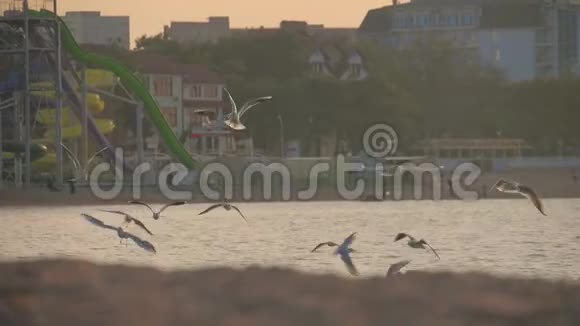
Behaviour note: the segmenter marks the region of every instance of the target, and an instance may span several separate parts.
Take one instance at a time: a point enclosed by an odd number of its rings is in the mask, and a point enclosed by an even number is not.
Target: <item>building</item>
[[[142,74],[151,94],[155,97],[167,121],[191,153],[214,155],[237,150],[231,130],[223,124],[224,108],[224,80],[217,74],[209,70],[206,66],[197,64],[181,64],[163,56],[148,54],[136,54],[132,60],[135,64],[135,68]]]
[[[164,26],[164,35],[168,38],[183,43],[212,43],[216,42],[222,38],[227,37],[230,35],[229,17],[209,17],[207,22],[171,22],[169,26]]]
[[[101,13],[97,11],[79,11],[77,12],[67,12],[63,18],[67,25],[70,29],[79,44],[85,44],[106,45],[108,46],[115,45],[125,49],[129,49],[131,40],[130,37],[130,16],[101,16]]]
[[[580,13],[580,1],[574,0],[411,0],[410,2],[369,10],[359,29],[361,34],[393,48],[405,49],[422,40],[433,40],[444,41],[465,56],[474,58],[484,64],[497,68],[504,73],[507,79],[513,81],[523,81],[538,78],[554,78],[578,73],[578,44],[580,40],[578,17]]]

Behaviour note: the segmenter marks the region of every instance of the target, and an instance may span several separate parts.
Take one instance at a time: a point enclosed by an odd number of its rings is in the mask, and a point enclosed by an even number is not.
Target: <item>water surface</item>
[[[128,230],[153,242],[159,252],[155,255],[145,252],[133,244],[120,244],[115,232],[96,228],[80,217],[79,213],[85,212],[114,225],[121,225],[122,218],[95,210],[101,206],[48,207],[0,207],[2,226],[0,230],[0,257],[1,261],[55,257],[86,259],[97,262],[149,265],[164,269],[185,269],[224,266],[239,268],[254,265],[288,267],[315,273],[333,273],[348,275],[339,258],[332,256],[332,248],[322,248],[316,254],[309,251],[318,243],[324,241],[339,242],[353,231],[358,232],[353,260],[363,276],[383,275],[390,264],[401,259],[412,259],[409,269],[423,270],[479,271],[529,277],[580,279],[580,200],[545,199],[547,217],[542,216],[527,200],[485,200],[473,202],[448,201],[354,202],[317,202],[239,203],[239,207],[249,219],[248,225],[233,211],[216,210],[203,216],[196,215],[208,204],[195,204],[167,209],[164,219],[152,220],[146,208],[137,206],[111,206],[141,218],[155,235],[151,237],[133,226]],[[406,247],[403,242],[393,243],[394,236],[401,230],[423,238],[438,250],[442,260],[437,261],[431,253]]]

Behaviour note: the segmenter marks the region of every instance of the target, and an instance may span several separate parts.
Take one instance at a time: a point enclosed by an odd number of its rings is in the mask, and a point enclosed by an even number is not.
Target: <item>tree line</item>
[[[370,77],[362,81],[343,81],[333,78],[313,75],[307,60],[318,44],[309,36],[282,31],[264,35],[254,34],[234,36],[209,44],[183,45],[159,35],[138,37],[136,52],[148,52],[166,55],[182,63],[204,63],[224,77],[230,91],[238,101],[271,94],[274,100],[248,113],[246,123],[252,130],[256,146],[268,147],[277,142],[279,135],[278,115],[283,116],[285,139],[298,139],[307,144],[324,134],[332,132],[349,144],[354,152],[360,150],[362,136],[366,128],[377,122],[389,123],[399,134],[401,153],[412,154],[413,146],[421,139],[449,137],[484,138],[502,137],[523,138],[532,146],[536,155],[552,155],[562,148],[566,154],[577,154],[580,150],[580,129],[575,123],[580,120],[580,80],[572,78],[537,80],[519,83],[508,82],[499,71],[480,65],[479,60],[471,55],[459,53],[444,44],[436,43],[417,44],[406,50],[389,49],[365,40],[349,45],[362,56]]]

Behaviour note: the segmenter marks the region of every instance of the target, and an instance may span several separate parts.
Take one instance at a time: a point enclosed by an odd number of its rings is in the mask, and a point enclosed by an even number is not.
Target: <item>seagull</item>
[[[402,267],[403,268],[411,262],[410,260],[403,260],[396,263],[392,264],[391,264],[387,272],[386,276],[389,277],[390,277],[402,274],[401,271]]]
[[[134,235],[128,232],[124,231],[122,227],[116,227],[106,224],[102,221],[94,217],[87,214],[81,213],[81,216],[85,218],[89,222],[92,224],[102,228],[116,231],[118,236],[121,240],[126,239],[131,239],[133,242],[146,251],[156,253],[156,250],[153,244]]]
[[[224,121],[226,125],[235,130],[243,130],[247,128],[240,122],[240,118],[251,108],[263,102],[267,101],[272,100],[272,96],[267,96],[254,99],[247,102],[243,104],[242,108],[238,112],[237,106],[231,95],[227,89],[223,88],[229,99],[232,107],[232,112],[228,116],[226,120]]]
[[[435,249],[432,247],[423,239],[418,240],[411,236],[411,235],[404,233],[398,233],[394,241],[396,241],[395,242],[405,238],[406,237],[410,238],[409,239],[407,243],[409,247],[416,249],[422,248],[421,249],[429,250],[429,249],[434,253],[438,260],[440,258]]]
[[[518,183],[514,181],[508,181],[500,179],[493,187],[490,191],[495,189],[501,192],[508,193],[514,193],[522,195],[527,198],[531,200],[535,207],[545,216],[548,214],[545,214],[543,205],[539,197],[533,189],[525,185]]]
[[[186,204],[186,202],[184,201],[179,201],[171,203],[165,205],[157,212],[156,212],[147,204],[143,202],[135,200],[129,201],[130,204],[135,204],[144,206],[148,208],[153,214],[153,219],[155,219],[156,220],[160,218],[160,214],[166,209],[169,207],[174,206],[178,206]]]
[[[198,214],[198,215],[202,215],[206,213],[219,207],[223,207],[226,211],[229,211],[233,209],[237,211],[243,219],[247,222],[247,220],[240,210],[237,207],[226,202],[222,202],[222,203],[215,204],[209,207],[203,211]]]
[[[354,232],[348,236],[336,250],[334,255],[340,255],[341,260],[343,261],[347,268],[350,274],[354,276],[358,276],[359,274],[351,259],[350,254],[355,249],[349,248],[354,241],[356,237],[356,232]]]
[[[138,219],[132,216],[131,215],[121,211],[111,210],[99,209],[99,211],[115,214],[121,215],[124,216],[124,224],[130,225],[129,224],[133,223],[141,228],[146,232],[151,235],[153,235],[153,233]]]

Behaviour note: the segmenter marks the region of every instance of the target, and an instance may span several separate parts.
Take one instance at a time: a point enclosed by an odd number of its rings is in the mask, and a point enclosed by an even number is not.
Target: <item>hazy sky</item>
[[[203,21],[210,16],[229,16],[231,27],[257,27],[261,26],[270,27],[277,26],[281,20],[305,20],[311,23],[323,24],[329,27],[358,27],[368,10],[390,4],[391,0],[357,0],[353,1],[343,0],[167,0],[163,1],[139,0],[59,0],[59,12],[87,10],[101,11],[105,15],[131,15],[131,36],[133,40],[137,37],[144,34],[156,34],[162,31],[163,26],[172,21]]]

